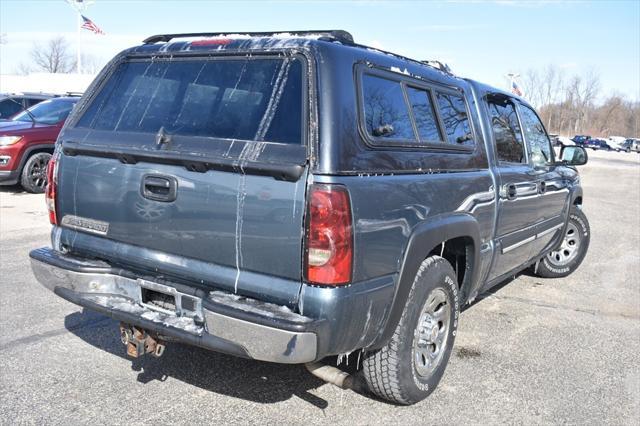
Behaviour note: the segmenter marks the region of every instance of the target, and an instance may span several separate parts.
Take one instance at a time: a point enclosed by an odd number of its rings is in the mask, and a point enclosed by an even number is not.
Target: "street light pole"
[[[520,77],[520,75],[519,74],[511,73],[507,73],[506,75],[509,79],[509,91],[511,92],[513,87],[513,83],[516,78]]]

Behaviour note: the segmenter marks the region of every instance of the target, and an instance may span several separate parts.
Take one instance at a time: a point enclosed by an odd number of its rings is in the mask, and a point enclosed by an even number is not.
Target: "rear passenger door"
[[[518,107],[519,114],[525,140],[530,156],[530,161],[538,189],[537,203],[538,221],[536,225],[536,240],[531,246],[533,257],[549,249],[549,245],[564,224],[566,215],[565,210],[568,206],[569,189],[565,180],[559,172],[558,168],[555,164],[554,153],[550,140],[541,121],[533,109],[519,102]]]
[[[498,277],[520,266],[531,258],[531,244],[536,238],[536,223],[538,219],[538,187],[535,172],[529,161],[515,102],[504,94],[486,96],[486,101],[493,139],[496,162],[495,170],[499,187],[498,212],[495,235],[497,244],[494,262],[489,279]]]

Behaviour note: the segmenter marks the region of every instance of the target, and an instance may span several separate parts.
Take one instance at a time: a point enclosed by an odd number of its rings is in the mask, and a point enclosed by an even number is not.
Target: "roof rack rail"
[[[449,65],[441,61],[437,60],[421,60],[422,63],[429,65],[442,71],[448,74],[453,74]]]
[[[421,65],[426,65],[439,70],[443,72],[452,76],[456,76],[451,70],[448,65],[439,61],[427,60],[419,60],[402,55],[392,52],[371,46],[354,43],[353,46],[365,49],[373,50],[382,53],[404,60],[409,61]]]
[[[175,38],[196,37],[209,37],[222,36],[236,34],[248,35],[254,37],[267,37],[279,34],[290,34],[293,36],[320,35],[342,43],[351,45],[355,43],[353,37],[349,32],[342,30],[306,30],[304,31],[288,31],[266,32],[209,32],[193,33],[171,34],[161,34],[151,36],[142,41],[145,44],[153,44],[159,42],[167,42]]]

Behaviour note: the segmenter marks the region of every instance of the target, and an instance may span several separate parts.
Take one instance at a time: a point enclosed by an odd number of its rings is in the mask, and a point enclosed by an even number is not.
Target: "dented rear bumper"
[[[284,307],[238,296],[223,292],[210,292],[178,284],[146,279],[125,270],[114,268],[105,262],[76,258],[45,247],[30,252],[33,273],[39,282],[59,296],[73,303],[104,314],[120,321],[150,330],[169,340],[176,340],[208,349],[237,356],[272,362],[293,364],[309,362],[318,359],[318,334],[323,327],[323,322],[297,314]],[[142,292],[149,290],[169,295],[175,302],[174,309],[168,310],[145,302]]]

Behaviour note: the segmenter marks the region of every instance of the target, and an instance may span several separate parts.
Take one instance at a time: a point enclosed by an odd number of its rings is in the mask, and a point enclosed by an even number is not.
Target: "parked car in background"
[[[609,151],[613,149],[612,148],[605,140],[596,138],[592,138],[585,140],[585,142],[581,145],[586,148],[590,148],[594,150],[605,150]]]
[[[377,396],[402,404],[415,404],[433,391],[443,375],[452,351],[463,304],[532,265],[532,273],[549,278],[565,277],[577,269],[587,253],[590,234],[577,167],[587,162],[587,154],[581,146],[562,147],[557,158],[537,112],[522,98],[478,82],[461,78],[422,62],[360,46],[344,31],[224,36],[157,35],[118,55],[103,71],[61,132],[55,156],[50,163],[46,195],[53,245],[30,252],[35,278],[61,298],[121,321],[120,336],[129,356],[162,355],[166,341],[176,340],[236,356],[286,364],[305,364],[312,373],[343,387],[346,373],[317,362],[329,356],[357,356],[366,385]],[[144,212],[134,207],[136,203],[149,206]]]
[[[55,95],[40,93],[11,93],[9,94],[0,94],[0,120],[5,120],[18,113],[45,100],[52,98]]]
[[[590,137],[592,136],[582,135],[575,135],[572,139],[573,142],[578,145],[584,145],[586,141],[587,141],[592,138]]]
[[[0,185],[12,185],[18,183],[28,192],[37,193],[43,192],[46,185],[46,168],[54,148],[55,142],[64,122],[80,97],[73,97],[58,97],[43,101],[15,115],[8,120],[0,122]]]
[[[606,142],[611,148],[617,152],[623,151],[622,145],[626,140],[626,138],[618,136],[611,136],[605,140]]]
[[[625,140],[625,142],[623,142],[621,146],[622,150],[628,153],[634,151],[640,153],[640,139],[630,138]]]

